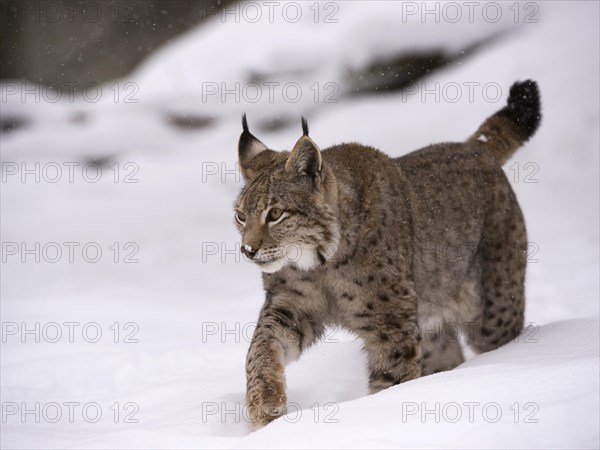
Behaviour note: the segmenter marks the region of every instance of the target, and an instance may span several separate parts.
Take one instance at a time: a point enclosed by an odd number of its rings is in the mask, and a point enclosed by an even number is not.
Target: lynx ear
[[[306,120],[303,116],[302,120],[303,136],[296,142],[286,163],[285,167],[286,171],[294,171],[300,174],[307,175],[314,179],[321,174],[322,166],[322,156],[318,147],[312,139],[308,135],[308,125]]]
[[[248,179],[251,174],[249,170],[250,162],[259,154],[267,149],[266,145],[264,144],[249,132],[246,115],[244,113],[242,120],[243,131],[240,136],[238,146],[238,155],[241,171],[245,178]]]

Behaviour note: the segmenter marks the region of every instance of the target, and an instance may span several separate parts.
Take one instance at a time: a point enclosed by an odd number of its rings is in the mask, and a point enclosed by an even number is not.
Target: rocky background
[[[103,82],[124,76],[153,51],[179,34],[195,26],[205,23],[209,17],[233,2],[232,0],[118,0],[103,1],[3,0],[0,4],[0,79],[24,79],[40,83],[55,83],[60,86],[65,82],[83,84],[89,82]]]

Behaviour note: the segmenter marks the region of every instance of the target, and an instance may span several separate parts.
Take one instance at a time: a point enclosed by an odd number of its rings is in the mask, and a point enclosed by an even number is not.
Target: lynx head
[[[245,184],[235,204],[235,222],[242,236],[241,251],[246,257],[259,266],[262,271],[269,273],[275,272],[290,264],[302,270],[311,270],[332,258],[338,246],[340,233],[337,215],[337,186],[333,173],[324,163],[320,150],[308,135],[308,126],[306,120],[302,118],[303,134],[290,152],[277,152],[269,149],[259,140],[249,132],[245,114],[242,121],[243,131],[239,139],[238,158]]]

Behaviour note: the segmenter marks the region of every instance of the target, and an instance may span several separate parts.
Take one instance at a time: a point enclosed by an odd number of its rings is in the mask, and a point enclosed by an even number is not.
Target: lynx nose
[[[257,252],[257,250],[252,248],[252,246],[248,244],[244,244],[241,248],[241,252],[250,259],[254,259],[253,258]]]

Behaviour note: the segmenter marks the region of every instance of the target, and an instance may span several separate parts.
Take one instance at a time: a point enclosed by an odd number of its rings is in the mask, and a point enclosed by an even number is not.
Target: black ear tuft
[[[242,117],[242,121],[243,131],[248,132],[249,132],[247,121],[246,113],[244,113]]]
[[[302,124],[303,136],[308,136],[309,134],[309,130],[307,120],[306,118],[302,116]]]
[[[247,170],[253,158],[267,149],[266,145],[264,144],[249,132],[246,115],[244,113],[242,120],[243,131],[240,136],[238,146],[238,157],[242,172],[246,178],[250,178],[250,172]]]

